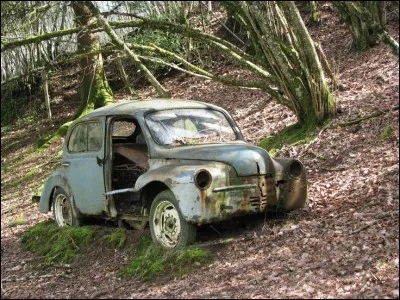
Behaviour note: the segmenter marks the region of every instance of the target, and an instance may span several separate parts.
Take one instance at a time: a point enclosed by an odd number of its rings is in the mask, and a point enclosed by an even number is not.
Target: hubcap
[[[175,207],[171,202],[167,201],[161,201],[157,206],[155,210],[154,216],[152,221],[155,235],[158,241],[165,247],[172,248],[176,246],[180,238],[181,228],[179,214]]]
[[[71,210],[70,203],[66,196],[62,194],[61,194],[56,197],[54,210],[55,216],[56,221],[60,227],[67,226],[71,226],[72,220]]]

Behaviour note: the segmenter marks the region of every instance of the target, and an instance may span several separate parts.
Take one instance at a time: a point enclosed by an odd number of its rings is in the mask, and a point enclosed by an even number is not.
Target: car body
[[[162,99],[154,99],[142,101],[130,101],[106,106],[92,112],[70,125],[63,147],[62,167],[54,172],[48,179],[41,194],[39,206],[41,212],[47,212],[53,209],[55,219],[59,226],[78,225],[85,216],[97,216],[126,223],[135,228],[143,228],[149,224],[153,240],[166,248],[178,248],[194,242],[197,225],[216,222],[237,216],[273,210],[288,211],[305,206],[307,198],[307,186],[305,169],[298,159],[286,159],[272,158],[265,149],[245,143],[243,135],[231,115],[221,107],[197,101]]]

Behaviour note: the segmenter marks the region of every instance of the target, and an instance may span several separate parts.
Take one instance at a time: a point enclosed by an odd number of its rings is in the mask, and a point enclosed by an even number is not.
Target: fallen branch
[[[391,109],[380,110],[372,114],[356,119],[346,122],[337,123],[333,125],[332,124],[332,128],[340,127],[344,127],[358,124],[366,120],[377,117],[390,111],[392,111],[399,110],[399,106],[395,106],[397,107],[389,108]]]
[[[363,226],[349,233],[352,234],[358,233],[368,228],[377,223],[380,219],[384,219],[388,217],[392,217],[400,212],[396,211],[391,211],[389,212],[382,213],[378,215],[377,215],[373,221],[370,221],[370,223],[366,224]]]

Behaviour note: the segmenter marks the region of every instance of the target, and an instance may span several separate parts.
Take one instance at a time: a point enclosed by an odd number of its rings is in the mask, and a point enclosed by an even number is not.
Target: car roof
[[[179,99],[151,99],[149,100],[141,100],[127,101],[109,105],[99,108],[88,114],[81,119],[85,120],[90,119],[96,117],[102,116],[125,115],[132,115],[139,111],[148,111],[169,109],[186,108],[205,108],[222,109],[218,107],[213,105],[198,101]]]

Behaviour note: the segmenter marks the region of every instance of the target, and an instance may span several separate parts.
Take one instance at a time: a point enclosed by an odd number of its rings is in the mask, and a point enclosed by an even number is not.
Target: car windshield
[[[205,109],[174,109],[172,110],[165,110],[152,113],[146,116],[145,120],[155,141],[159,144],[164,145],[188,145],[210,143],[223,143],[237,141],[238,139],[233,129],[224,115],[220,111]]]

